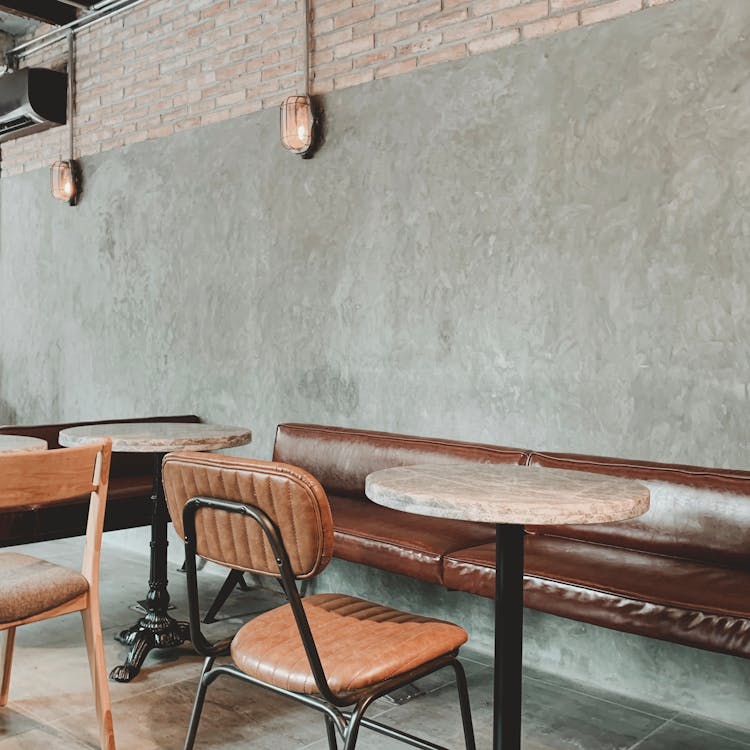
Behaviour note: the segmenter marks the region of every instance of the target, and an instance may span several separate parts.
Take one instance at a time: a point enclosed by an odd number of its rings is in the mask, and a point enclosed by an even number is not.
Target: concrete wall
[[[750,469],[748,429],[750,238],[750,2],[685,0],[607,23],[327,95],[327,141],[309,162],[290,156],[277,145],[277,114],[271,111],[84,159],[85,197],[75,210],[52,202],[46,169],[3,179],[0,225],[0,422],[116,417],[163,412],[196,412],[208,420],[252,425],[257,438],[249,453],[269,457],[276,422],[305,420],[518,445]],[[596,679],[595,665],[616,651],[622,660],[670,658],[678,674],[699,692],[710,666],[703,654],[530,615],[530,655],[573,676]],[[748,662],[709,655],[726,694],[748,694]],[[729,721],[743,718],[717,696],[707,709]],[[637,672],[611,687],[641,691]]]

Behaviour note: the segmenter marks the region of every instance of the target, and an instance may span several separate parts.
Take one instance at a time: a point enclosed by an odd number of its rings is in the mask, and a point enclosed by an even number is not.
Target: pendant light
[[[75,91],[74,41],[73,30],[68,30],[68,76],[67,99],[67,115],[69,156],[68,160],[58,160],[51,165],[51,186],[53,195],[57,200],[65,201],[73,207],[77,204],[81,189],[81,171],[78,162],[73,159],[74,147],[74,138],[73,123]]]
[[[301,155],[307,154],[313,143],[316,120],[313,104],[309,94],[309,0],[303,0],[303,12],[304,16],[303,33],[303,76],[304,94],[289,96],[282,102],[280,112],[280,129],[281,143],[286,149]]]

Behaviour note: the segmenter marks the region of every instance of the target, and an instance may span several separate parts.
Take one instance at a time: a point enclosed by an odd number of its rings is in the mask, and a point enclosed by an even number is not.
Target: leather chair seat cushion
[[[555,537],[531,534],[525,537],[525,576],[558,581],[594,591],[604,592],[630,599],[703,612],[736,617],[750,617],[750,572],[705,564],[683,559],[666,557],[643,552]],[[479,574],[483,581],[482,590],[472,592],[494,597],[494,574],[495,564],[494,543],[453,553],[444,560],[444,583],[449,588],[465,589],[464,583],[467,575]]]
[[[15,553],[1,553],[0,558],[0,623],[7,623],[25,619],[55,608],[72,600],[88,591],[88,582],[80,573],[31,556]]]
[[[441,564],[443,555],[457,549],[483,544],[495,538],[495,528],[491,525],[416,515],[378,505],[369,501],[337,496],[329,496],[334,526],[334,556],[434,583],[442,583]]]
[[[338,594],[321,594],[303,598],[303,604],[330,689],[339,697],[351,696],[391,678],[401,676],[422,665],[440,657],[455,652],[468,638],[467,632],[455,624],[403,612],[350,596]],[[258,616],[243,626],[234,637],[231,647],[232,658],[239,669],[251,676],[270,684],[298,693],[313,694],[318,692],[290,606],[285,605]]]

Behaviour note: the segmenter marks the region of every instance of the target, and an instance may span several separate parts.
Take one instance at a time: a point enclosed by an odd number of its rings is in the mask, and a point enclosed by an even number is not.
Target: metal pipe
[[[309,0],[303,0],[304,25],[303,54],[304,95],[309,96],[310,83],[309,78],[309,39],[310,35],[309,24]]]
[[[80,25],[91,16],[96,16],[112,7],[121,5],[129,0],[103,0],[101,2],[91,6],[90,13],[75,19],[69,23],[51,30],[48,32],[16,46],[10,52],[15,53],[23,50],[39,41],[52,37],[58,37],[70,28],[74,28]]]
[[[91,7],[91,12],[55,29],[14,47],[6,53],[7,57],[18,60],[40,51],[64,39],[68,31],[77,31],[114,16],[140,4],[146,0],[106,0]]]
[[[75,96],[75,64],[74,33],[71,29],[67,31],[68,46],[68,76],[67,99],[67,112],[69,143],[69,154],[68,158],[72,161],[74,158],[74,118]]]

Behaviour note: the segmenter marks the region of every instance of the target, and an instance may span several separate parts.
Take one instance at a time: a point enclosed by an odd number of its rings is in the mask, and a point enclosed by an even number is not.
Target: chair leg
[[[102,750],[115,750],[115,744],[110,697],[104,651],[98,599],[92,595],[89,607],[81,612],[82,620],[96,709],[99,731],[100,746]]]
[[[185,741],[184,750],[192,750],[195,740],[208,686],[208,675],[215,660],[214,657],[208,657],[204,662],[198,686],[190,719],[187,736]]]
[[[16,627],[12,627],[5,630],[3,640],[2,657],[0,663],[2,670],[0,673],[0,707],[5,706],[8,700],[15,636]]]
[[[355,709],[350,716],[344,740],[344,745],[343,750],[354,750],[358,736],[361,721],[366,710],[377,696],[373,695],[367,697],[360,703],[358,703]]]
[[[452,664],[455,673],[459,702],[464,734],[466,750],[476,750],[475,739],[469,699],[468,688],[464,668],[456,659]]]
[[[227,576],[218,593],[215,599],[204,616],[203,622],[207,624],[215,622],[216,616],[231,594],[234,589],[241,581],[244,582],[244,575],[243,571],[232,569]]]
[[[325,717],[328,742],[329,750],[338,750],[336,731],[334,723],[330,716],[326,715]]]

